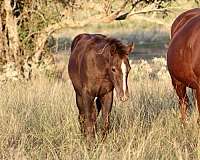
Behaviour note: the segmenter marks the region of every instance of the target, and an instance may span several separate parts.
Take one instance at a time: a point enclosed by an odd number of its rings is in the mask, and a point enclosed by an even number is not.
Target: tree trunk
[[[22,55],[20,51],[20,42],[18,33],[17,28],[17,20],[12,11],[11,0],[4,0],[4,1],[1,8],[0,25],[0,51],[1,61],[6,62],[6,64],[4,64],[3,71],[5,73],[5,77],[9,79],[20,79],[24,77],[23,70],[23,60]]]
[[[17,62],[21,55],[20,54],[20,50],[19,46],[20,40],[19,42],[19,37],[17,29],[17,23],[16,16],[15,18],[12,12],[11,1],[12,0],[4,0],[4,7],[6,14],[6,26],[5,26],[7,34],[8,46],[8,60],[10,61],[15,60],[13,61]]]
[[[4,29],[2,18],[3,14],[3,10],[1,8],[0,13],[0,62],[1,68],[0,69],[2,72],[2,68],[3,64],[5,64],[6,59],[5,55],[4,40],[5,39],[4,36],[3,29],[4,31],[3,27]]]

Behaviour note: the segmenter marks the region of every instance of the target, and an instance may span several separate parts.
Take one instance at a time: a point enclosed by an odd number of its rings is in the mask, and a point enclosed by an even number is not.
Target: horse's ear
[[[127,53],[129,54],[133,52],[135,46],[133,42],[129,43],[127,45]]]
[[[110,47],[110,53],[112,57],[116,52],[116,45],[115,44],[111,44]]]

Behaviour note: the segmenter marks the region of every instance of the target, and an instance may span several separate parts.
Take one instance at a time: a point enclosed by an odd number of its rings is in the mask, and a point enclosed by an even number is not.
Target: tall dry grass
[[[194,108],[189,116],[187,127],[183,128],[179,120],[179,111],[176,97],[169,79],[163,80],[153,80],[147,79],[139,80],[135,80],[132,71],[129,78],[130,100],[124,103],[121,103],[115,100],[113,106],[111,117],[111,129],[105,142],[101,143],[100,138],[102,122],[101,117],[98,118],[98,123],[96,143],[89,150],[85,141],[80,132],[77,116],[78,112],[75,102],[74,93],[72,86],[69,80],[61,81],[55,81],[42,78],[29,82],[24,83],[16,82],[8,83],[0,87],[0,159],[14,159],[18,160],[35,159],[44,159],[53,160],[58,159],[67,160],[71,159],[78,160],[98,159],[103,160],[108,160],[125,159],[129,160],[164,159],[176,159],[180,160],[189,159],[200,159],[200,140],[199,129],[196,123],[198,114]]]

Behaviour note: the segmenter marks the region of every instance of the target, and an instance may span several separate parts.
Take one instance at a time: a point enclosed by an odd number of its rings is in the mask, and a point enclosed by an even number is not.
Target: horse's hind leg
[[[187,112],[189,101],[186,91],[186,85],[181,82],[176,80],[177,79],[172,78],[172,83],[174,87],[179,98],[179,104],[181,115],[181,119],[183,123],[184,125],[187,117]]]
[[[197,107],[198,105],[199,116],[197,122],[199,126],[200,124],[200,85],[196,91]]]
[[[82,97],[80,95],[76,94],[76,103],[79,110],[79,116],[78,117],[81,131],[82,133],[86,132],[84,130],[84,110],[83,106]]]

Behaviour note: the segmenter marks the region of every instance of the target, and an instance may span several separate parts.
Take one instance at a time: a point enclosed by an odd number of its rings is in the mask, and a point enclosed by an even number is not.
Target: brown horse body
[[[132,50],[132,45],[126,46],[116,39],[110,38],[100,34],[80,34],[74,38],[71,47],[71,55],[69,61],[68,69],[69,75],[73,85],[76,95],[76,100],[77,106],[79,110],[79,120],[82,130],[88,138],[94,137],[94,132],[96,121],[96,117],[101,109],[104,122],[104,135],[106,134],[109,128],[109,118],[112,106],[113,100],[113,90],[115,87],[118,97],[123,101],[128,100],[128,90],[127,79],[130,68],[128,59],[128,55]],[[96,98],[97,114],[94,103]]]
[[[193,8],[195,9],[191,9],[189,10],[184,12],[177,17],[173,23],[171,27],[171,39],[178,30],[179,32],[179,29],[183,27],[188,22],[193,18],[196,16],[200,15],[200,8]]]
[[[196,94],[199,113],[200,111],[200,44],[200,16],[195,16],[195,17],[188,21],[173,37],[170,43],[169,48],[167,54],[167,64],[170,75],[171,75],[172,83],[174,87],[179,98],[180,107],[181,113],[181,118],[185,123],[186,115],[186,111],[188,107],[188,97],[186,93],[186,87],[189,87],[196,90]],[[200,118],[198,118],[198,123],[200,119]]]

